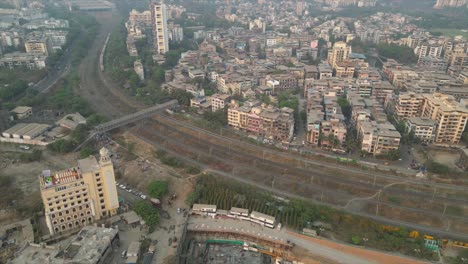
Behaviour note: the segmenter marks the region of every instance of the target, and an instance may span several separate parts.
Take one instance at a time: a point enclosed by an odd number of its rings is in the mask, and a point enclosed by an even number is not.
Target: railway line
[[[456,231],[446,222],[459,221],[466,228],[466,218],[448,214],[444,212],[429,210],[424,206],[439,198],[439,208],[444,208],[448,204],[467,205],[466,195],[468,190],[466,186],[427,181],[411,178],[348,167],[333,163],[274,150],[223,136],[175,119],[167,116],[158,116],[157,120],[159,124],[151,120],[134,130],[135,134],[146,141],[170,152],[193,164],[198,164],[208,171],[243,182],[280,195],[296,198],[305,198],[362,216],[368,217],[391,225],[402,225],[428,232],[464,239],[468,238],[466,230]],[[118,19],[110,13],[97,19],[103,23],[109,23],[102,27],[101,32],[80,68],[81,85],[79,91],[92,105],[97,111],[106,116],[112,118],[136,111],[142,105],[127,96],[117,86],[106,80],[104,74],[99,71],[99,55],[106,38],[113,28],[111,20]],[[387,183],[407,181],[407,188],[395,187],[386,189],[383,193],[403,196],[420,204],[416,207],[400,206],[383,201],[373,199],[364,201],[369,210],[358,210],[344,207],[349,200],[358,197],[362,198],[374,195],[378,191]],[[436,227],[413,223],[397,218],[384,217],[372,209],[378,206],[382,208],[388,207],[413,214],[419,214],[423,217],[447,219],[444,225],[442,219]],[[179,129],[171,134],[158,132],[154,126],[164,127],[163,122],[168,126]],[[177,134],[184,132],[192,145],[183,142]],[[193,144],[199,140],[204,144]],[[289,163],[288,168],[284,171],[286,163]],[[188,129],[190,133],[181,129]]]
[[[209,166],[183,155],[180,155],[175,151],[168,148],[162,143],[142,135],[134,130],[142,130],[142,128],[134,128],[133,131],[138,137],[149,144],[153,145],[159,149],[163,149],[172,155],[180,157],[184,161],[194,165],[200,165],[207,173],[211,173],[235,180],[242,183],[247,184],[274,194],[289,198],[313,200],[314,203],[326,205],[336,209],[341,210],[360,216],[376,220],[384,224],[404,226],[411,229],[415,229],[436,235],[458,239],[468,239],[468,234],[462,232],[447,230],[446,227],[434,227],[410,222],[402,220],[396,220],[366,212],[355,211],[351,210],[325,202],[320,202],[320,200],[311,199],[302,195],[281,189],[271,187],[262,183],[257,180],[253,180],[247,177],[242,177],[238,176],[243,172],[226,172],[218,169],[208,168]]]
[[[236,160],[240,162],[246,162],[246,165],[258,167],[261,169],[274,168],[279,171],[286,169],[289,176],[293,171],[301,175],[297,180],[311,179],[312,177],[316,180],[321,179],[321,180],[334,182],[338,184],[347,184],[354,187],[359,187],[363,189],[369,189],[372,194],[386,186],[389,182],[378,181],[374,182],[372,178],[368,178],[360,176],[356,176],[351,179],[350,175],[347,177],[340,176],[339,174],[326,174],[319,171],[312,171],[282,163],[273,162],[267,158],[256,156],[245,150],[241,152],[236,151],[234,147],[226,147],[221,144],[215,144],[209,141],[204,137],[203,139],[194,137],[194,136],[180,130],[180,126],[169,123],[158,123],[158,125],[152,127],[151,131],[161,131],[160,126],[164,126],[165,132],[160,134],[165,136],[166,140],[170,140],[167,135],[172,135],[176,133],[173,137],[179,140],[175,143],[182,144],[181,140],[184,140],[186,147],[196,144],[197,149],[203,150],[203,146],[210,146],[208,154],[215,157],[221,157],[225,160]],[[464,199],[456,197],[449,197],[433,194],[432,189],[429,194],[422,192],[418,192],[410,190],[403,190],[397,186],[386,189],[393,193],[403,195],[416,196],[425,199],[433,200],[435,199],[444,202],[464,205],[468,203],[468,199]],[[157,120],[165,119],[165,116],[158,116]],[[213,146],[217,147],[213,150]],[[190,136],[193,139],[190,141]],[[404,180],[400,179],[400,182]]]
[[[326,175],[315,172],[312,173],[314,177],[327,179],[320,181],[307,181],[310,171],[299,169],[285,165],[281,165],[268,161],[261,161],[256,157],[245,154],[231,152],[228,156],[229,151],[218,146],[221,149],[215,149],[212,147],[202,150],[201,146],[209,144],[203,140],[194,142],[186,139],[188,136],[174,131],[174,128],[166,127],[163,131],[159,128],[153,126],[154,129],[146,130],[142,130],[146,137],[150,137],[152,141],[156,141],[175,151],[183,150],[182,155],[196,157],[195,159],[200,160],[199,156],[203,155],[217,162],[222,162],[228,165],[230,170],[235,167],[250,168],[243,175],[258,175],[255,180],[259,181],[263,178],[270,179],[272,175],[282,182],[286,180],[288,184],[293,183],[300,183],[303,188],[307,188],[307,192],[302,193],[306,196],[312,192],[318,193],[322,196],[334,198],[333,204],[343,207],[343,204],[364,194],[373,194],[381,191],[386,186],[365,184],[364,182],[358,183],[348,180],[343,180],[338,177],[332,178]],[[444,209],[443,205],[440,206],[440,211],[432,211],[393,204],[378,200],[369,200],[365,203],[375,205],[385,205],[401,211],[410,212],[423,213],[428,216],[454,219],[458,221],[468,222],[468,218],[450,215],[442,213]],[[417,197],[418,203],[434,199],[445,204],[465,204],[466,200],[461,200],[442,197],[433,197],[424,193],[410,192],[397,188],[386,189],[386,194],[398,195],[398,197]],[[288,171],[288,175],[278,175],[278,172],[286,168]],[[352,193],[347,193],[346,190],[356,190],[356,188],[360,188]],[[332,189],[328,188],[331,185],[340,187]],[[259,175],[258,170],[264,172]]]

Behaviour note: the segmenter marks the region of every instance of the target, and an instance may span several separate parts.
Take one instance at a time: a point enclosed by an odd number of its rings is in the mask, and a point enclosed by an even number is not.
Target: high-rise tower
[[[166,5],[162,2],[157,3],[153,2],[150,7],[151,11],[152,20],[153,36],[154,36],[153,43],[155,53],[160,54],[165,54],[169,49],[168,30]]]

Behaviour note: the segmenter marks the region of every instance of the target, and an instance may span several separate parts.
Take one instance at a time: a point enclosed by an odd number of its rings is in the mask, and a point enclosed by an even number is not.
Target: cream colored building
[[[98,162],[94,155],[78,161],[78,166],[73,168],[57,172],[53,174],[49,171],[44,171],[39,177],[41,195],[45,210],[46,223],[49,229],[51,235],[76,229],[100,219],[111,216],[116,215],[119,205],[114,173],[113,164],[111,160],[107,149],[103,148],[100,151],[100,157]]]
[[[335,69],[338,62],[340,62],[344,61],[348,59],[351,52],[351,46],[349,46],[344,42],[339,41],[341,42],[336,42],[331,50],[329,50],[328,55],[328,64],[332,66]]]
[[[25,47],[26,53],[30,53],[39,54],[49,55],[51,53],[52,49],[52,45],[50,39],[46,38],[31,38],[25,41]]]
[[[400,134],[391,123],[387,123],[381,124],[374,121],[368,121],[364,122],[361,122],[359,129],[359,137],[361,141],[361,150],[375,155],[384,154],[390,151],[399,149],[401,136]]]
[[[151,10],[153,33],[154,38],[153,43],[155,53],[160,54],[165,54],[169,49],[168,30],[166,5],[162,2],[158,3],[151,3]]]
[[[229,95],[225,94],[213,94],[211,98],[211,102],[212,110],[213,112],[224,109],[226,104],[229,97]]]
[[[421,116],[421,113],[424,102],[424,99],[423,95],[410,92],[408,93],[400,93],[396,101],[395,108],[395,114],[398,119],[406,119],[412,117],[417,117]]]
[[[464,103],[459,103],[453,96],[439,93],[432,94],[423,94],[425,101],[422,110],[422,117],[427,117],[436,121],[437,126],[435,139],[435,143],[450,144],[455,144],[459,143],[467,122],[468,114],[468,109]]]

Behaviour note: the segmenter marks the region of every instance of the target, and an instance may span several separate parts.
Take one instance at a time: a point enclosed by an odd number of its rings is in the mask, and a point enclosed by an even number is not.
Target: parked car
[[[146,198],[146,195],[141,195],[140,197],[145,200],[146,200],[147,196]]]
[[[125,251],[127,250],[123,251],[121,257],[124,258],[127,256],[127,251]]]

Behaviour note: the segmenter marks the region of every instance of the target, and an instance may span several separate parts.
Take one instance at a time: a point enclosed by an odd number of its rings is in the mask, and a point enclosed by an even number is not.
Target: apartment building
[[[414,53],[417,55],[419,60],[418,61],[427,56],[436,58],[441,57],[443,48],[443,45],[435,44],[424,43],[418,46],[414,49]]]
[[[344,61],[348,59],[351,52],[351,46],[348,46],[345,42],[339,41],[341,42],[337,42],[334,44],[332,49],[328,51],[328,64],[332,66],[331,67],[335,69],[337,65],[337,63]]]
[[[447,7],[464,7],[462,6],[468,7],[468,1],[466,0],[437,0],[436,5],[435,3],[434,8],[438,8],[436,9]]]
[[[278,84],[273,87],[273,93],[276,93],[287,90],[292,90],[297,88],[298,86],[298,78],[291,73],[285,73],[283,74],[277,74],[269,76],[266,78]]]
[[[4,55],[0,60],[0,67],[6,67],[12,69],[19,67],[25,67],[29,69],[42,69],[46,67],[46,62],[47,56],[40,54],[36,54],[22,53],[16,52],[14,53],[9,53]]]
[[[336,67],[335,69],[336,73],[336,77],[343,78],[353,78],[355,73],[356,68],[354,64],[354,63],[347,61],[342,61],[337,63],[336,62]]]
[[[437,127],[435,139],[434,143],[445,144],[455,144],[459,143],[467,122],[468,114],[468,109],[465,102],[459,103],[453,96],[437,93],[432,94],[424,94],[424,104],[421,112],[421,116],[435,120],[437,124]]]
[[[129,14],[129,22],[132,24],[142,24],[149,27],[153,24],[152,23],[153,19],[152,20],[152,15],[151,11],[147,10],[140,12],[136,11],[138,10],[132,9]]]
[[[401,136],[400,134],[392,124],[388,123],[378,123],[374,121],[365,121],[360,124],[358,132],[361,143],[361,150],[374,155],[386,154],[390,151],[399,149]]]
[[[156,54],[165,54],[169,49],[168,29],[167,20],[167,14],[166,5],[162,2],[159,3],[153,2],[150,7],[151,7],[151,12],[153,32],[154,37],[153,42],[154,50]]]
[[[239,106],[235,101],[233,104],[228,110],[228,124],[233,128],[245,131],[248,133],[257,137],[275,141],[290,142],[293,136],[294,128],[294,116],[293,114],[294,110],[286,107],[279,109],[272,106],[260,105],[260,102],[256,100],[246,102],[243,106]]]
[[[456,47],[451,51],[449,51],[445,53],[445,60],[446,60],[449,67],[456,67],[461,69],[462,68],[468,66],[468,53],[466,52],[466,48],[462,47]]]
[[[31,37],[32,38],[28,38],[25,42],[25,47],[26,53],[42,54],[48,56],[53,51],[52,46],[50,39],[45,37],[41,37],[37,38]]]
[[[211,97],[211,102],[212,110],[213,112],[224,109],[230,96],[226,94],[213,94]]]
[[[381,82],[377,82],[373,83],[371,96],[375,97],[378,100],[382,102],[389,98],[393,97],[395,87],[392,85],[387,81],[379,81]]]
[[[413,117],[419,117],[421,114],[422,108],[424,104],[425,99],[423,95],[411,92],[406,93],[400,93],[396,100],[395,107],[395,114],[398,119],[401,120]]]
[[[217,88],[220,92],[227,94],[236,94],[240,95],[242,91],[248,90],[248,89],[252,88],[255,83],[253,81],[252,83],[252,78],[248,76],[244,76],[237,73],[228,73],[226,74],[221,74],[216,78]]]
[[[447,69],[447,63],[445,59],[436,57],[424,56],[426,57],[420,57],[418,61],[418,66],[425,70],[434,70],[441,71],[445,72]]]
[[[100,157],[99,161],[93,156],[78,161],[78,166],[65,170],[56,172],[52,174],[50,170],[43,171],[39,177],[40,189],[42,200],[45,210],[46,223],[49,229],[51,235],[76,229],[106,217],[115,215],[119,206],[114,173],[113,164],[109,156],[109,151],[103,147],[100,151]]]
[[[426,117],[411,117],[406,120],[406,126],[408,133],[414,133],[414,136],[420,139],[422,142],[431,143],[434,141],[436,132],[436,121]]]
[[[412,92],[418,94],[430,94],[436,92],[438,88],[438,86],[436,82],[429,80],[423,79],[415,82],[414,81],[406,82],[404,85],[404,89],[405,87],[407,91]]]

